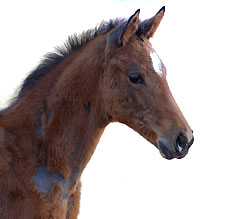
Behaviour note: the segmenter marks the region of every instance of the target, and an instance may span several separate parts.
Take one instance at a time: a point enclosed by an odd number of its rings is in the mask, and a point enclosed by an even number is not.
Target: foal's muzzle
[[[183,132],[180,132],[176,137],[172,144],[171,145],[167,145],[161,141],[159,141],[159,148],[161,153],[164,158],[169,159],[177,158],[180,159],[187,155],[189,149],[193,143],[194,141],[194,136],[188,143],[188,139],[186,136]]]

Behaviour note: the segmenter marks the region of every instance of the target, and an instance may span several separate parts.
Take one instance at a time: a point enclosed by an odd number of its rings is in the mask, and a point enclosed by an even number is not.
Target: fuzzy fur
[[[80,193],[81,185],[80,179],[82,172],[90,159],[105,128],[110,122],[118,121],[126,124],[138,132],[158,147],[158,136],[164,136],[172,142],[178,130],[182,130],[186,133],[190,129],[188,125],[171,95],[164,74],[161,79],[153,70],[150,55],[151,46],[147,37],[140,33],[138,14],[134,19],[130,19],[128,25],[126,20],[118,20],[102,25],[98,28],[69,38],[65,46],[54,53],[48,54],[38,67],[25,80],[19,93],[10,107],[0,113],[0,219],[24,219],[28,218],[41,219],[53,218],[58,219],[76,219],[79,212]],[[145,83],[141,85],[133,84],[129,81],[128,75],[136,72],[144,75]]]

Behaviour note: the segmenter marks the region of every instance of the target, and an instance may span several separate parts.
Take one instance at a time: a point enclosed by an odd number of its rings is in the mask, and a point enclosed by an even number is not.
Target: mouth
[[[179,134],[175,140],[170,143],[171,142],[163,139],[164,138],[160,139],[158,138],[159,141],[157,143],[153,138],[149,137],[152,135],[149,135],[141,134],[144,138],[152,144],[156,146],[157,147],[162,157],[168,160],[171,160],[175,158],[177,159],[181,159],[185,157],[187,155],[190,148],[194,141],[194,137],[192,135],[192,139],[188,142],[187,137],[186,137],[180,133]]]
[[[175,159],[173,158],[181,159],[185,157],[188,153],[189,149],[191,146],[194,140],[193,138],[184,149],[180,148],[180,145],[178,145],[178,149],[173,151],[169,150],[167,146],[166,146],[161,142],[159,142],[159,149],[160,153],[162,156],[164,158],[168,160]]]

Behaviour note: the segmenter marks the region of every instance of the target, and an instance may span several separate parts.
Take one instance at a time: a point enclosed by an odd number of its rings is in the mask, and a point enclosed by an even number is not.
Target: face
[[[146,37],[139,38],[135,35],[124,45],[112,50],[106,61],[103,83],[104,90],[103,95],[105,102],[105,111],[112,117],[113,121],[118,121],[127,125],[139,133],[158,148],[163,157],[168,159],[185,157],[193,141],[193,136],[192,131],[175,101],[169,89],[166,79],[166,68]]]

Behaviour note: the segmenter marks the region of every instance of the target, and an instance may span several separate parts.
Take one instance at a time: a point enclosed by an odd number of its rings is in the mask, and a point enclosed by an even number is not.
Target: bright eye
[[[144,80],[142,76],[138,74],[132,74],[134,75],[129,75],[129,79],[132,83],[137,84],[143,84],[144,82]]]

